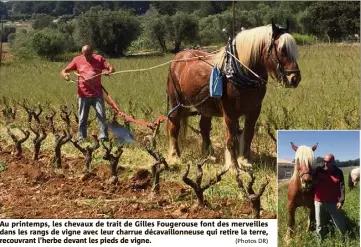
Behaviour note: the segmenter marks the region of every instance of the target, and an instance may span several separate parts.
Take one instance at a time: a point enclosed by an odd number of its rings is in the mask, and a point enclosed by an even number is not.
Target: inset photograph
[[[278,246],[360,246],[359,228],[360,212],[360,189],[358,184],[360,176],[360,131],[323,131],[278,131],[277,146],[278,186]]]

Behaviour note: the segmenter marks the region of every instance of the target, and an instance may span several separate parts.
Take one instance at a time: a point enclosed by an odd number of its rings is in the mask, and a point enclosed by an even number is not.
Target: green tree
[[[182,43],[187,42],[193,42],[198,39],[197,35],[198,31],[198,20],[196,16],[192,14],[188,14],[183,12],[178,12],[169,18],[167,26],[167,38],[173,43],[174,47],[173,52],[179,52]]]
[[[31,42],[33,48],[36,53],[41,57],[54,61],[58,55],[62,54],[65,50],[65,47],[66,41],[63,35],[59,31],[52,29],[47,28],[40,31],[37,31],[33,36]]]
[[[18,1],[20,2],[15,2],[13,7],[15,12],[22,14],[32,14],[33,12],[33,10],[34,2],[30,1]]]
[[[349,34],[359,34],[360,26],[360,2],[315,2],[306,9],[300,20],[304,30],[309,33],[326,36],[330,39],[339,39]]]
[[[51,15],[43,14],[37,14],[35,18],[35,20],[32,26],[35,29],[43,29],[49,27],[54,27],[53,22],[53,17],[49,16]]]
[[[17,60],[18,59],[30,59],[36,57],[37,55],[32,46],[32,42],[31,41],[35,32],[34,31],[28,32],[25,31],[27,30],[21,29],[15,34],[10,35],[10,46],[11,52]]]
[[[75,20],[68,21],[64,21],[60,20],[57,24],[57,30],[61,33],[62,33],[66,41],[65,48],[66,51],[79,51],[81,46],[76,44],[73,37],[76,25]]]
[[[201,19],[199,23],[199,35],[202,45],[216,44],[225,43],[227,40],[227,35],[233,36],[233,14],[231,9],[218,14],[209,16]],[[263,25],[263,17],[262,13],[258,10],[245,10],[235,9],[234,24],[234,35],[236,35],[244,28],[248,29]],[[223,29],[227,29],[227,34],[223,33]]]
[[[157,9],[157,11],[162,15],[172,15],[176,13],[177,12],[178,2],[166,1],[156,1],[151,4]]]
[[[216,14],[216,10],[212,2],[208,1],[201,1],[200,3],[199,1],[199,6],[197,8],[194,12],[198,17],[202,18],[207,16]],[[193,10],[195,9],[194,7]]]
[[[75,3],[71,1],[57,1],[55,7],[54,11],[56,15],[60,16],[61,15],[69,15],[73,14],[73,10]]]
[[[6,17],[8,15],[8,11],[6,6],[5,3],[1,2],[0,3],[0,15],[4,17]]]
[[[167,48],[166,43],[167,35],[166,28],[168,19],[169,21],[169,16],[167,15],[160,15],[157,10],[153,7],[151,7],[146,13],[143,18],[142,24],[143,30],[143,35],[145,39],[149,43],[151,47],[159,47],[162,51],[163,52],[167,52]]]
[[[289,29],[295,32],[299,31],[299,27],[297,23],[297,16],[293,14],[291,8],[290,9],[288,5],[281,5],[276,8],[268,8],[268,10],[262,13],[263,17],[263,23],[265,24],[269,24],[273,21],[278,24],[285,27],[288,20],[289,22]]]
[[[128,46],[140,35],[140,24],[136,17],[129,11],[119,10],[121,11],[114,11],[104,10],[100,7],[94,7],[84,14],[80,15],[77,19],[75,31],[75,39],[78,45],[91,44],[93,47],[110,56],[118,56],[123,55]]]
[[[226,29],[229,35],[232,35],[232,16],[230,11],[227,11],[220,14],[212,15],[202,18],[199,22],[199,30],[200,44],[205,45],[225,43],[228,37],[223,31],[223,29]]]
[[[53,10],[55,7],[56,2],[48,2],[38,1],[40,2],[35,2],[33,8],[33,13],[44,14],[51,14]]]
[[[6,26],[5,28],[4,26],[3,33],[0,32],[0,37],[2,42],[8,42],[8,38],[10,34],[12,34],[16,32],[16,28],[13,26]]]

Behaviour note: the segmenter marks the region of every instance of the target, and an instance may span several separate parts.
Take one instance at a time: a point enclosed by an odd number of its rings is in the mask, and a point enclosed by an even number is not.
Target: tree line
[[[29,19],[32,23],[33,30],[29,31],[22,30],[15,33],[7,27],[1,36],[2,40],[11,42],[15,50],[21,50],[21,56],[38,55],[53,60],[61,54],[78,50],[84,43],[90,43],[101,53],[108,56],[117,57],[124,55],[128,48],[159,50],[163,52],[177,52],[184,47],[189,47],[224,44],[233,29],[238,32],[243,28],[251,28],[271,23],[272,19],[283,26],[289,19],[291,32],[299,43],[307,43],[317,39],[333,40],[337,41],[354,34],[359,34],[360,26],[360,4],[355,2],[235,2],[234,8],[235,12],[233,17],[232,2],[166,2],[162,1],[156,2],[55,2],[0,2],[0,13],[8,20],[16,21]],[[228,35],[221,31],[226,28]]]
[[[349,160],[345,161],[341,161],[337,159],[335,161],[337,166],[340,167],[357,166],[361,165],[360,164],[360,159]],[[322,157],[317,157],[316,159],[316,163],[319,164],[323,164],[323,162],[324,158]]]

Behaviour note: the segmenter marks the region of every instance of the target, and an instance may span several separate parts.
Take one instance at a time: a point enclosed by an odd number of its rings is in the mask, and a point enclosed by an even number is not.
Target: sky
[[[291,147],[290,141],[292,142],[297,146],[306,145],[311,147],[318,142],[318,146],[315,152],[315,157],[323,157],[329,153],[333,154],[337,160],[344,161],[356,159],[360,158],[360,131],[336,131],[278,131],[278,159],[284,159],[292,162],[295,157],[295,151]]]

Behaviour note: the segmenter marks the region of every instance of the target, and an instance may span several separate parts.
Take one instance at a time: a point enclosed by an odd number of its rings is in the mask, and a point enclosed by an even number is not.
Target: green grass
[[[281,89],[273,87],[274,81],[269,84],[260,119],[261,124],[269,120],[280,128],[305,129],[358,129],[360,120],[359,116],[360,108],[359,96],[360,92],[359,82],[360,78],[360,51],[359,46],[317,45],[319,46],[299,46],[299,65],[302,75],[302,81],[297,89]],[[17,99],[27,98],[31,101],[44,103],[47,99],[54,106],[64,102],[71,105],[76,103],[76,85],[63,81],[59,74],[61,69],[65,67],[66,63],[33,60],[29,61],[18,61],[0,68],[1,88],[0,97],[4,96]],[[120,108],[126,112],[131,111],[138,118],[149,118],[166,113],[166,83],[168,71],[168,66],[149,71],[119,74],[103,79],[103,83],[110,93],[119,102]],[[160,64],[170,60],[173,56],[168,55],[160,57],[110,59],[110,63],[118,70],[145,68]],[[153,111],[149,117],[141,111],[141,106],[149,106]]]
[[[266,123],[270,124],[273,134],[276,135],[276,129],[359,129],[360,117],[360,89],[359,85],[360,77],[360,47],[331,45],[323,46],[305,46],[299,47],[299,64],[302,75],[302,81],[297,89],[279,89],[274,86],[275,82],[271,81],[268,86],[268,91],[263,103],[262,112],[256,127],[256,134],[251,148],[255,154],[256,188],[261,185],[266,175],[272,180],[262,198],[262,205],[265,210],[276,212],[276,166],[275,161],[276,147],[266,129]],[[4,97],[17,100],[28,99],[32,104],[49,102],[51,106],[58,109],[60,104],[76,105],[76,85],[65,81],[60,76],[60,72],[67,64],[63,62],[48,62],[39,60],[15,61],[0,68],[0,99]],[[121,110],[128,114],[133,114],[136,118],[150,120],[167,113],[166,92],[166,83],[168,71],[168,65],[150,71],[118,74],[110,77],[103,77],[103,84],[112,97],[116,99]],[[172,55],[154,57],[137,57],[108,60],[117,71],[130,69],[147,68],[172,60]],[[132,147],[126,148],[121,160],[121,165],[132,170],[139,168],[149,168],[153,161],[138,143]],[[206,192],[207,199],[213,203],[212,199],[216,196],[243,199],[232,174],[226,174],[221,182]],[[189,129],[187,140],[181,147],[186,161],[199,159],[201,139],[199,135],[192,133]],[[213,121],[212,140],[217,156],[221,158],[222,164],[225,144],[223,120],[216,117]],[[157,138],[157,147],[166,156],[168,143],[164,123]],[[166,173],[166,178],[180,182],[184,169],[184,161],[179,165],[182,172]],[[218,165],[208,165],[205,172],[205,181],[222,168]],[[63,149],[64,153],[68,155],[81,155],[72,146],[67,144]],[[10,141],[4,129],[0,129],[0,140]],[[190,119],[189,124],[195,127],[198,126],[199,117]],[[103,152],[97,151],[94,159],[96,163],[103,162],[100,158]],[[48,149],[52,147],[52,138],[51,134],[44,148]],[[97,131],[97,124],[95,120],[90,126],[90,131]],[[132,130],[138,137],[141,133],[138,128],[132,125]],[[25,144],[30,149],[33,145],[29,139]],[[57,115],[56,126],[60,126],[62,122]],[[25,116],[20,109],[22,121],[24,124]]]
[[[7,169],[7,165],[4,163],[0,162],[0,173],[1,173]]]
[[[348,246],[360,246],[359,232],[360,208],[360,191],[359,184],[354,190],[350,191],[347,185],[348,177],[348,173],[352,168],[348,167],[343,169],[346,188],[346,197],[344,205],[342,209],[347,217],[352,223],[351,231],[346,238],[345,243],[340,242],[340,233],[335,229],[335,235],[327,237],[321,246]],[[289,246],[319,246],[316,237],[313,233],[306,233],[308,214],[308,209],[304,207],[299,207],[296,211],[295,235],[293,239],[289,244]],[[278,197],[278,238],[279,242],[278,246],[286,246],[284,240],[284,236],[286,236],[287,224],[287,210],[286,206],[287,202],[287,192],[288,188],[287,183],[283,182],[279,184]]]

